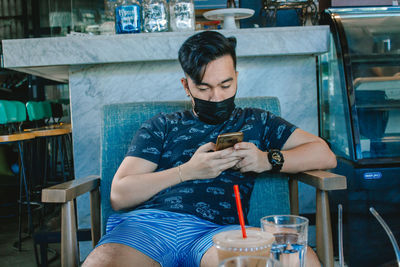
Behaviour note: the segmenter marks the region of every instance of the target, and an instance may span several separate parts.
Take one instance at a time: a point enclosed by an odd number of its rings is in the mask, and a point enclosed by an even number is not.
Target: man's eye
[[[198,88],[200,91],[204,91],[209,89],[207,87],[205,88]]]
[[[228,85],[222,85],[221,88],[226,89],[230,88],[231,85],[230,84]]]

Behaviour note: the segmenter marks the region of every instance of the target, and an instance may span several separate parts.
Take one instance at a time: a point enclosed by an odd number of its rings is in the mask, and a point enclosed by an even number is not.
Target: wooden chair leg
[[[328,197],[328,192],[322,190],[316,189],[316,216],[317,246],[317,254],[321,262],[324,267],[334,267],[333,254],[333,245],[331,224],[330,215],[330,211]]]
[[[94,248],[97,244],[99,240],[101,235],[100,229],[100,194],[99,187],[96,188],[96,189],[90,192],[90,199],[91,219],[91,226],[92,244]]]
[[[62,231],[61,242],[61,263],[62,267],[79,266],[79,259],[77,237],[77,233],[76,218],[74,201],[68,201],[62,205],[62,210],[61,214],[62,218],[61,233]]]
[[[291,214],[295,215],[299,215],[299,209],[298,190],[298,181],[295,179],[289,179],[289,188],[290,204]]]

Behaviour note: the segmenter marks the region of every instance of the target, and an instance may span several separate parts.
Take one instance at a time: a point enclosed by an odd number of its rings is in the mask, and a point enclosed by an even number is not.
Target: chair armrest
[[[42,202],[49,203],[65,203],[72,200],[85,193],[92,191],[97,188],[100,184],[100,176],[89,176],[84,178],[78,179],[73,180],[59,184],[53,186],[42,190]]]
[[[291,212],[297,215],[299,210],[298,205],[298,181],[300,181],[316,188],[316,232],[317,254],[323,266],[330,267],[334,267],[333,252],[333,247],[332,232],[330,218],[329,200],[327,191],[347,189],[346,177],[344,176],[320,170],[313,170],[295,174],[290,174],[291,179],[289,181]]]
[[[337,190],[342,190],[347,188],[347,184],[345,176],[340,175],[326,171],[320,170],[311,170],[313,171],[308,171],[294,174],[290,174],[290,178],[291,177],[306,184],[310,185],[320,190],[326,191]]]
[[[61,203],[61,266],[79,266],[79,256],[77,236],[77,223],[76,216],[75,199],[79,196],[87,192],[90,192],[90,199],[91,221],[92,228],[91,231],[93,248],[96,245],[100,238],[100,195],[99,190],[100,180],[100,176],[88,176],[88,177],[77,179],[56,185],[42,190],[42,202],[53,203]]]

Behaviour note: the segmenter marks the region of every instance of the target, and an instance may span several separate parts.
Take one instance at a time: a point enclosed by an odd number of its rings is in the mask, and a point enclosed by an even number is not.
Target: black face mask
[[[208,124],[216,125],[221,123],[225,121],[229,118],[233,111],[235,107],[234,98],[235,100],[235,95],[232,97],[219,102],[214,102],[203,100],[193,97],[194,101],[194,111],[198,116],[200,120]]]

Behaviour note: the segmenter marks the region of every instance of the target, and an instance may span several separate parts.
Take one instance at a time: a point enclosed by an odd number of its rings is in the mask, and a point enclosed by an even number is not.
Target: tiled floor
[[[0,266],[17,267],[22,266],[26,267],[37,266],[34,252],[33,239],[25,234],[27,227],[26,213],[23,218],[23,236],[27,238],[22,243],[22,250],[18,251],[15,247],[18,239],[18,207],[17,203],[18,187],[16,183],[17,179],[14,177],[0,177]],[[41,213],[36,211],[35,214],[35,231],[38,231],[38,223],[40,219],[48,229],[54,230],[58,230],[60,226],[58,214],[60,212],[56,209],[43,218],[40,218]],[[48,259],[53,259],[48,266],[60,266],[60,244],[50,244],[49,246]]]
[[[21,250],[20,252],[16,247],[18,236],[18,220],[17,216],[5,219],[4,218],[0,219],[0,266],[8,266],[12,267],[23,266],[37,266],[34,251],[33,238],[23,234],[25,238],[22,243]],[[48,254],[49,266],[60,266],[60,244],[49,244]],[[38,246],[38,254],[39,252],[39,248]]]
[[[16,222],[11,220],[7,221],[1,220],[0,231],[0,266],[10,266],[14,267],[21,266],[37,266],[35,258],[32,238],[28,238],[22,242],[22,251],[18,251],[14,246],[14,244],[18,238],[18,226]],[[55,259],[49,263],[49,266],[60,266],[60,258],[59,254],[60,248],[59,244],[51,244],[48,255],[49,259],[51,258]]]

